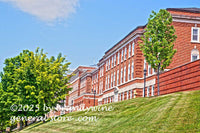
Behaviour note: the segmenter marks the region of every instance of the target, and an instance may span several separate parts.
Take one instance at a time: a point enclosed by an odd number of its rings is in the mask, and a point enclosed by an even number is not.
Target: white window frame
[[[147,90],[147,97],[149,97],[149,89],[150,87],[148,85]]]
[[[121,62],[123,62],[124,57],[124,53],[122,48],[121,53]]]
[[[134,76],[134,61],[132,61],[131,72],[131,77],[133,80]]]
[[[115,80],[116,76],[114,71],[114,76],[113,83],[114,81],[113,86],[115,86],[116,85]]]
[[[123,68],[121,68],[121,85],[123,82]]]
[[[117,85],[119,85],[119,70],[117,70]]]
[[[152,65],[148,64],[148,75],[151,75],[151,66]]]
[[[196,27],[192,27],[191,34],[191,42],[199,42],[200,38],[199,40],[200,36],[200,28]],[[199,30],[197,32],[197,40],[193,40],[193,30],[195,29]]]
[[[111,87],[113,87],[113,74],[111,72]]]
[[[124,66],[124,84],[126,81],[126,66]]]
[[[127,91],[127,101],[129,98],[129,91]]]
[[[129,61],[128,70],[128,81],[129,81],[131,77],[130,70],[131,72],[130,68],[131,70],[130,66],[130,62]]]
[[[132,46],[132,57],[134,54],[134,49],[135,43],[133,41]]]
[[[131,56],[131,45],[129,45],[129,59]]]
[[[116,53],[114,56],[114,66],[116,66]]]
[[[130,99],[132,99],[132,90],[130,90]]]
[[[120,52],[118,50],[118,60],[117,64],[119,64],[120,58]]]
[[[112,68],[114,67],[114,59],[113,58],[115,57],[112,57],[111,69]]]
[[[124,60],[128,59],[127,58],[127,48],[125,46],[124,56]]]
[[[110,75],[108,75],[108,88],[110,88]]]
[[[151,96],[154,96],[154,89],[155,91],[154,85],[152,85]]]

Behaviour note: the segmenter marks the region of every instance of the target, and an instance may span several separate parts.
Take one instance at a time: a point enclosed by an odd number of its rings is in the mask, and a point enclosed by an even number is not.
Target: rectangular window
[[[127,101],[129,98],[129,91],[127,91]]]
[[[115,86],[115,80],[116,76],[114,71],[114,76],[113,83],[114,81],[113,85]]]
[[[116,66],[116,53],[114,56],[114,66]]]
[[[130,90],[130,99],[132,99],[132,90]]]
[[[107,77],[106,75],[105,87],[107,90]]]
[[[121,100],[124,100],[124,91],[123,94],[123,99]]]
[[[130,64],[129,62],[128,69],[128,80],[130,80]]]
[[[149,85],[147,88],[147,97],[149,97]]]
[[[152,65],[148,64],[148,75],[151,75],[151,66]]]
[[[131,55],[131,45],[129,45],[129,58]]]
[[[119,63],[120,59],[119,61],[120,57],[120,52],[118,50],[118,62],[116,63],[120,64]]]
[[[109,71],[110,68],[110,60],[109,58],[108,69]]]
[[[119,93],[119,101],[121,101],[121,93]]]
[[[112,56],[112,69],[114,65],[114,61]]]
[[[131,72],[132,74],[131,75],[133,80],[134,76],[134,61],[132,61],[132,65],[131,70],[132,68]]]
[[[110,88],[110,75],[108,75],[108,88]]]
[[[125,46],[125,55],[124,60],[128,59],[127,58],[127,48]]]
[[[192,37],[192,42],[199,42],[199,30],[200,28],[194,27],[192,27],[192,35],[191,39]]]
[[[146,69],[146,60],[144,60],[144,69]]]
[[[119,70],[117,70],[117,85],[119,85]]]
[[[135,45],[133,41],[132,46],[132,57],[134,54],[134,47]]]
[[[124,53],[122,48],[121,55],[121,62],[123,62],[124,57]]]
[[[123,68],[121,68],[121,85],[123,82]]]
[[[113,74],[111,74],[111,87],[113,87]]]
[[[152,89],[151,96],[154,96],[154,85],[152,85]]]
[[[124,68],[124,82],[126,82],[126,65]]]

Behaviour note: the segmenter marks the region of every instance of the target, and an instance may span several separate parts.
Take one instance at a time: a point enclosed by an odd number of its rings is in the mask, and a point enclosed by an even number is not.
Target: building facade
[[[147,97],[157,95],[157,79],[156,70],[152,69],[150,64],[147,63],[140,48],[139,43],[144,32],[145,26],[138,26],[120,41],[111,48],[105,52],[104,56],[100,59],[96,67],[79,67],[74,71],[74,75],[71,80],[71,83],[73,88],[66,100],[66,105],[73,106],[78,106],[83,104],[87,107],[115,102],[131,99],[133,98],[146,96]],[[168,8],[167,10],[172,14],[173,20],[172,24],[176,31],[177,38],[173,48],[178,50],[177,51],[173,58],[172,63],[167,67],[165,75],[170,72],[170,70],[178,69],[188,63],[191,62],[199,61],[200,39],[200,8]],[[144,92],[144,69],[148,70],[147,71],[146,76],[146,87]],[[163,94],[174,92],[172,88],[170,92],[162,93]],[[161,84],[168,84],[167,80]],[[168,77],[161,74],[161,78],[162,77]],[[164,89],[167,85],[163,85]],[[161,90],[164,92],[162,87],[161,85]],[[197,81],[197,86],[200,85]],[[163,78],[163,82],[165,79]]]

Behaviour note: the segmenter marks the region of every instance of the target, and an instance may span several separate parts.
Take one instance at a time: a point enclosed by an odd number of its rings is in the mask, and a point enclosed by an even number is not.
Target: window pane
[[[198,29],[193,29],[193,34],[196,35],[198,34]]]
[[[197,60],[197,56],[196,55],[194,56],[193,54],[192,58],[192,62],[193,61]]]

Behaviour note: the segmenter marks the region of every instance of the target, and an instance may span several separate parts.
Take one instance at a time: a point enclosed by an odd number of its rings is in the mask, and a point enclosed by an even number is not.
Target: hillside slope
[[[88,133],[92,132],[97,133],[114,133],[121,132],[125,133],[140,132],[150,133],[155,132],[188,132],[200,132],[200,91],[191,91],[189,92],[182,92],[161,96],[157,97],[145,98],[138,98],[134,99],[106,105],[107,107],[111,106],[115,109],[112,111],[91,111],[87,113],[83,112],[76,112],[65,115],[65,116],[71,116],[77,118],[80,116],[95,116],[99,119],[95,122],[87,121],[81,121],[83,122],[72,120],[73,121],[48,122],[44,124],[41,123],[32,125],[24,129],[20,133],[54,133],[72,133],[76,132],[81,133]]]

